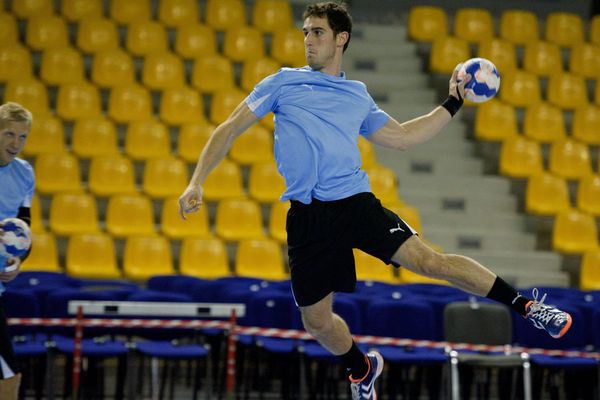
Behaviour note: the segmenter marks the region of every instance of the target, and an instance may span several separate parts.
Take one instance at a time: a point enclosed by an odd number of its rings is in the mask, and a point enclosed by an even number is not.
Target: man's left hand
[[[19,273],[21,259],[14,257],[8,259],[7,264],[3,271],[0,274],[0,282],[5,283],[12,281]]]

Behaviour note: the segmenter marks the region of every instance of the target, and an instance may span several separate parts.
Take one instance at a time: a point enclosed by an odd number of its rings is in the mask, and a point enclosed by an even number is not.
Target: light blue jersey
[[[20,207],[31,207],[35,184],[34,172],[32,167],[27,161],[17,158],[5,166],[0,166],[0,220],[17,216]],[[0,256],[0,269],[4,268],[6,261],[4,257]],[[0,293],[4,292],[4,287],[0,282]]]
[[[278,169],[286,182],[286,189],[280,200],[297,200],[308,205],[314,198],[324,201],[338,200],[363,192],[370,192],[369,178],[361,168],[361,157],[358,147],[358,135],[369,136],[388,122],[389,116],[377,106],[362,82],[346,79],[344,73],[338,77],[315,71],[308,67],[298,68],[284,68],[260,82],[245,100],[249,108],[260,118],[270,112],[275,113],[275,133],[274,150]]]

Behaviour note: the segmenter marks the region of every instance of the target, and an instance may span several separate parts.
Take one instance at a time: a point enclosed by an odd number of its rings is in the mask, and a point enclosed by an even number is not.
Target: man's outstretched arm
[[[449,83],[449,98],[445,101],[443,105],[437,107],[429,113],[411,120],[401,123],[392,118],[381,128],[371,135],[366,138],[379,145],[400,150],[404,150],[429,140],[436,136],[451,120],[453,115],[460,107],[464,93],[464,86],[470,79],[469,74],[461,83],[457,82],[457,75],[461,65],[459,64],[454,71]]]
[[[202,186],[207,176],[226,155],[235,139],[259,119],[250,109],[245,102],[241,102],[228,118],[215,129],[204,148],[200,156],[192,177],[188,186],[179,199],[180,213],[185,220],[185,214],[198,211],[202,203]]]

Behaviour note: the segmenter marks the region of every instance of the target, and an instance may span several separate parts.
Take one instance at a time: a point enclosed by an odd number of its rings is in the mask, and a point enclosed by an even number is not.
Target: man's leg
[[[19,388],[21,380],[21,374],[19,373],[7,379],[0,379],[0,399],[13,400],[17,400],[18,398]]]
[[[471,258],[460,255],[439,253],[427,245],[417,236],[413,236],[402,244],[393,256],[392,261],[419,274],[434,278],[446,280],[455,286],[463,290],[480,296],[484,296],[507,305],[520,314],[531,320],[537,328],[544,329],[552,336],[556,338],[563,336],[570,327],[571,323],[570,315],[554,307],[543,304],[543,298],[539,302],[523,296],[499,277],[488,269]]]

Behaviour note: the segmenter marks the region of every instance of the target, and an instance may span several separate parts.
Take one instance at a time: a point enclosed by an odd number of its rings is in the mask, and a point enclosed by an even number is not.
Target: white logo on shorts
[[[394,233],[395,232],[400,231],[404,232],[404,229],[401,228],[399,223],[398,222],[398,226],[397,228],[393,228],[389,229],[390,233]]]

